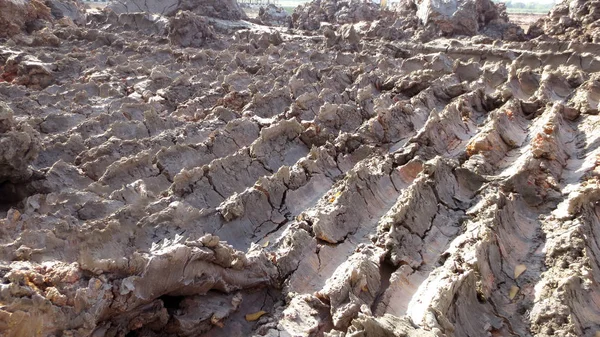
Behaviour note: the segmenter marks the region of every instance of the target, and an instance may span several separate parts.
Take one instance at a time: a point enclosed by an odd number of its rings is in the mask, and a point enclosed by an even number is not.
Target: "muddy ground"
[[[541,18],[545,16],[544,14],[531,14],[525,13],[521,14],[509,13],[508,15],[511,21],[518,25],[525,30],[525,31],[529,29],[529,27]]]
[[[598,336],[600,329],[600,115],[600,44],[571,38],[579,29],[593,39],[595,11],[586,7],[585,25],[564,19],[580,8],[561,7],[539,24],[536,38],[508,22],[501,8],[484,1],[463,1],[453,17],[417,11],[419,0],[390,13],[369,6],[359,12],[333,0],[308,4],[289,18],[288,24],[302,29],[262,25],[275,17],[266,14],[250,22],[234,1],[114,2],[110,10],[82,10],[77,2],[65,0],[53,5],[0,0],[1,12],[0,21],[0,143],[0,336],[211,336]]]

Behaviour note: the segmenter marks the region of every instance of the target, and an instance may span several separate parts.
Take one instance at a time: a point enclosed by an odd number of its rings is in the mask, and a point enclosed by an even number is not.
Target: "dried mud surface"
[[[526,31],[528,31],[529,27],[545,16],[544,14],[522,13],[510,13],[509,16],[510,21],[516,24],[517,24]]]
[[[542,35],[547,35],[562,41],[575,41],[600,43],[600,0],[572,0],[561,2],[551,10],[548,16],[542,18],[530,27],[529,34],[534,37]]]
[[[549,32],[528,41],[505,41],[489,36],[490,23],[502,33],[513,28],[501,12],[469,36],[435,37],[434,24],[453,24],[454,18],[438,11],[429,27],[418,18],[385,12],[364,21],[329,22],[312,31],[268,27],[211,16],[206,8],[229,14],[238,7],[215,8],[207,1],[167,14],[81,10],[74,4],[58,13],[10,0],[12,11],[23,14],[19,26],[0,42],[0,335],[13,337],[46,336],[423,336],[597,336],[600,329],[600,115],[600,45],[578,41],[556,43]],[[436,1],[407,1],[398,13],[433,11]],[[296,24],[308,7],[336,5],[325,0],[301,8],[291,17]],[[394,29],[381,29],[389,20],[399,23]],[[408,38],[402,24],[414,30]],[[479,1],[468,5],[486,9]],[[26,31],[35,21],[38,28]]]

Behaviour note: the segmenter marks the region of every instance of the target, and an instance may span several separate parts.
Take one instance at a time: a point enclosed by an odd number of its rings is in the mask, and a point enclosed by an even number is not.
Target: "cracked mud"
[[[260,10],[259,25],[250,21],[235,0],[114,1],[105,10],[91,10],[72,0],[0,1],[0,336],[278,336],[596,336],[600,335],[600,115],[600,45],[596,44],[599,1],[565,1],[526,33],[508,21],[504,8],[486,0],[427,1],[405,0],[390,10],[356,1],[317,0],[297,8],[289,18],[274,6]]]

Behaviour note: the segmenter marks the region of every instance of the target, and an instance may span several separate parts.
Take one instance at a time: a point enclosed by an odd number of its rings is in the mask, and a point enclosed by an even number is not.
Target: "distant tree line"
[[[506,0],[508,1],[496,0],[494,2],[501,2],[505,4],[508,10],[516,11],[539,12],[548,12],[554,7],[557,2],[556,0],[552,3],[542,3],[532,2],[526,3],[518,1]]]

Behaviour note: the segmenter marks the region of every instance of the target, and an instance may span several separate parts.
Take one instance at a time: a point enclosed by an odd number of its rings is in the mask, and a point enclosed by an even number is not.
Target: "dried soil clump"
[[[0,185],[7,181],[15,183],[25,182],[31,175],[30,164],[37,156],[40,149],[38,133],[26,122],[15,122],[12,109],[4,102],[0,101]]]
[[[261,6],[259,10],[258,19],[262,24],[274,26],[289,26],[291,22],[291,17],[283,7],[277,6],[272,4],[268,4],[267,6],[263,7]]]
[[[20,0],[2,0],[0,3],[0,37],[10,37],[25,31],[28,25],[34,25],[38,21],[51,20],[52,18],[50,9],[42,2],[38,0],[30,0],[26,1]]]
[[[174,18],[170,18],[168,28],[168,37],[171,44],[177,45],[183,47],[201,47],[206,44],[206,41],[215,39],[215,33],[212,27],[206,18],[187,11],[179,11]]]
[[[71,20],[76,24],[85,24],[84,6],[82,2],[78,0],[46,0],[45,5],[50,9],[51,13],[55,20],[67,18]]]
[[[430,26],[442,36],[455,36],[459,35],[470,36],[481,34],[489,36],[494,38],[506,40],[515,40],[522,39],[523,32],[516,25],[509,23],[505,8],[503,4],[497,4],[489,0],[455,0],[451,1],[435,0],[413,0],[413,3],[416,8],[417,15],[421,22],[426,28]]]
[[[498,18],[488,6],[464,28],[455,22],[461,6],[433,14],[435,2],[430,2],[427,26],[418,16],[420,2],[409,1],[397,12],[380,10],[375,20],[354,22],[357,17],[340,4],[347,15],[312,31],[260,25],[245,21],[219,19],[181,8],[167,16],[142,11],[118,14],[111,10],[89,10],[83,26],[63,17],[30,34],[18,33],[0,43],[0,198],[0,336],[22,337],[39,336],[103,337],[126,336],[220,337],[467,336],[594,336],[600,328],[600,148],[600,61],[595,43],[559,43],[537,39],[522,42],[493,39],[480,34]],[[435,24],[448,25],[450,37],[438,37]]]
[[[562,41],[574,41],[600,43],[600,1],[596,0],[585,1],[583,0],[564,0],[553,8],[548,15],[548,16],[539,20],[529,28],[528,34],[532,37],[538,37],[543,35],[551,38],[555,38]]]
[[[492,38],[513,41],[524,40],[524,31],[516,25],[509,22],[504,5],[495,3],[490,0],[454,0],[450,1],[432,0],[402,0],[394,7],[393,11],[383,10],[377,5],[372,3],[359,1],[316,0],[297,8],[292,16],[293,27],[308,30],[318,30],[323,22],[339,25],[363,22],[370,23],[368,27],[361,27],[367,36],[375,36],[393,40],[418,36],[421,41],[427,41],[439,37],[469,36],[484,35]]]
[[[31,125],[24,121],[15,121],[14,114],[11,108],[4,102],[0,101],[0,210],[5,211],[6,205],[13,205],[27,196],[31,191],[30,186],[27,186],[31,179],[33,174],[30,164],[36,159],[41,148],[39,134]]]
[[[381,11],[379,5],[369,2],[358,0],[351,0],[347,1],[337,0],[315,0],[297,7],[292,15],[292,24],[294,28],[305,30],[319,30],[321,22],[325,22],[337,24],[356,23],[362,21],[373,21],[379,18]]]
[[[145,12],[168,16],[172,16],[176,15],[178,11],[190,11],[197,15],[229,20],[234,20],[247,19],[246,15],[239,5],[236,0],[167,0],[163,1],[159,0],[112,0],[107,7],[111,9],[118,14],[124,13]]]

